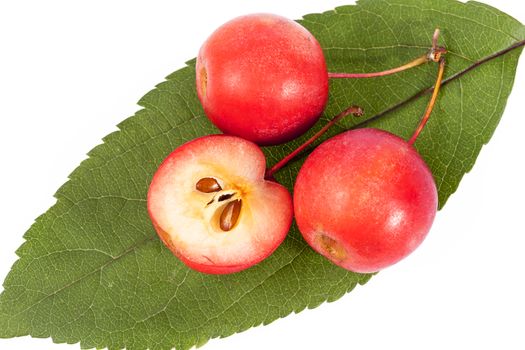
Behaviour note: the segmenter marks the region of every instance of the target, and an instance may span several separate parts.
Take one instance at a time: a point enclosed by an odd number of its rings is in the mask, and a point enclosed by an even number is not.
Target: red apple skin
[[[261,145],[272,145],[282,143],[295,138],[309,129],[319,118],[325,107],[328,97],[328,75],[323,52],[317,40],[304,27],[293,21],[273,14],[254,14],[236,18],[219,27],[204,43],[199,52],[196,65],[196,83],[198,96],[209,119],[224,133],[239,136]]]
[[[404,140],[388,132],[375,129],[359,129],[345,132],[326,141],[310,154],[299,172],[294,189],[294,207],[296,220],[300,231],[310,246],[339,266],[355,272],[366,273],[376,272],[397,262],[408,255],[421,244],[430,229],[437,210],[438,200],[436,186],[430,171],[416,150]]]
[[[225,135],[209,135],[192,140],[175,149],[161,164],[154,175],[148,192],[147,203],[148,212],[154,228],[162,241],[184,264],[197,271],[209,274],[227,274],[242,271],[260,262],[272,254],[285,238],[290,228],[293,218],[293,209],[292,198],[288,190],[280,184],[265,179],[266,162],[264,154],[256,144],[238,137]],[[243,206],[237,226],[227,233],[211,229],[199,230],[207,225],[200,225],[201,211],[213,194],[203,194],[195,190],[195,184],[201,177],[215,176],[232,189],[238,189],[242,196]],[[185,217],[176,217],[175,212],[182,212]],[[242,240],[244,244],[236,248],[235,244]],[[177,209],[184,205],[183,211]]]

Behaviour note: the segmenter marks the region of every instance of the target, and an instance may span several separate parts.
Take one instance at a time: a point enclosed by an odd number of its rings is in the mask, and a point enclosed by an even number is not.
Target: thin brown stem
[[[402,65],[402,66],[387,70],[378,72],[366,73],[335,73],[329,72],[328,74],[329,78],[368,78],[379,77],[393,74],[415,67],[428,62],[428,54],[425,54],[406,64]]]
[[[266,171],[265,179],[272,179],[274,174],[283,167],[290,161],[293,159],[306,148],[314,142],[320,137],[334,125],[343,118],[351,114],[355,116],[362,116],[364,112],[359,106],[352,106],[337,115],[333,118],[320,130],[296,149],[281,160],[272,167]]]
[[[443,54],[446,53],[446,48],[438,46],[438,42],[440,31],[438,28],[434,32],[432,39],[432,46],[430,50],[425,54],[401,66],[383,71],[378,72],[364,73],[339,73],[329,72],[328,74],[329,78],[371,78],[384,76],[394,74],[412,68],[416,67],[423,64],[431,61],[438,62]]]
[[[445,66],[445,60],[443,56],[439,62],[439,68],[434,90],[431,98],[428,104],[422,119],[420,123],[417,128],[408,142],[412,146],[425,126],[433,110],[442,82],[443,75]]]
[[[438,41],[440,32],[439,28],[436,28],[433,35],[432,40],[432,49],[434,49],[434,50],[438,48]]]

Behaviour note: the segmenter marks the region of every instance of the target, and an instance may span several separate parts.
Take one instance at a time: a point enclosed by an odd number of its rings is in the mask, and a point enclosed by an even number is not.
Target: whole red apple
[[[199,52],[196,65],[196,82],[198,96],[209,119],[224,133],[239,136],[261,145],[270,145],[282,143],[295,138],[309,129],[319,118],[325,107],[328,97],[328,73],[322,49],[313,35],[299,24],[286,18],[270,14],[254,14],[236,18],[219,27],[204,43]]]
[[[395,135],[378,129],[360,129],[345,132],[324,142],[309,155],[299,172],[294,189],[294,207],[297,224],[306,241],[317,251],[339,266],[355,272],[375,272],[393,264],[404,258],[420,245],[430,229],[437,210],[437,189],[430,170],[412,145]]]

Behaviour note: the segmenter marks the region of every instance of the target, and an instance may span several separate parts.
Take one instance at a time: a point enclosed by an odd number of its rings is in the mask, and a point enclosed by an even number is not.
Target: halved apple
[[[292,197],[285,187],[273,181],[265,180],[266,161],[262,151],[256,144],[238,137],[222,135],[211,135],[199,138],[184,144],[173,151],[164,161],[155,174],[149,189],[147,202],[149,215],[158,234],[166,246],[183,262],[191,268],[204,273],[223,274],[241,271],[261,261],[270,255],[284,239],[291,225],[293,214]]]

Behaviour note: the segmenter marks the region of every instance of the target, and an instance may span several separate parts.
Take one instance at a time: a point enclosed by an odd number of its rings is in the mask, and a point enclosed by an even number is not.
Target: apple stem
[[[439,61],[439,68],[437,77],[435,85],[432,96],[428,104],[424,114],[417,128],[411,137],[408,142],[411,146],[414,144],[417,138],[425,126],[431,114],[437,98],[442,82],[443,75],[445,66],[445,60],[442,56]]]
[[[329,78],[351,78],[349,79],[356,78],[368,78],[379,77],[389,75],[403,71],[420,65],[424,63],[428,62],[428,54],[424,54],[426,55],[421,56],[410,62],[399,67],[383,71],[378,72],[364,73],[341,73],[329,72],[328,74]]]
[[[383,71],[378,72],[366,73],[339,73],[329,72],[328,74],[329,78],[368,78],[379,77],[394,74],[423,64],[431,61],[435,62],[439,62],[440,58],[442,54],[446,53],[446,49],[437,45],[438,40],[440,31],[439,29],[435,29],[432,39],[432,46],[430,50],[425,54],[401,66]]]
[[[314,142],[340,120],[346,116],[351,114],[358,117],[363,115],[364,113],[363,109],[358,106],[351,106],[334,117],[320,130],[292,152],[286,156],[272,167],[266,171],[265,178],[268,179],[273,179],[273,175],[282,168],[290,161],[293,159],[306,148]]]

